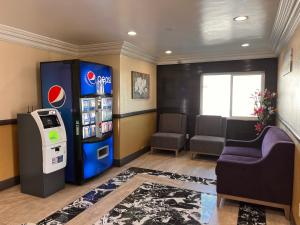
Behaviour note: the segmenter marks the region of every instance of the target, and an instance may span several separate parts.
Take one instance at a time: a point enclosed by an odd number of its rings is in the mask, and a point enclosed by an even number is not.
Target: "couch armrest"
[[[264,128],[264,129],[258,137],[252,140],[248,141],[238,140],[234,140],[230,139],[226,140],[225,146],[230,146],[243,147],[247,147],[260,148],[265,135],[271,126],[268,126]]]

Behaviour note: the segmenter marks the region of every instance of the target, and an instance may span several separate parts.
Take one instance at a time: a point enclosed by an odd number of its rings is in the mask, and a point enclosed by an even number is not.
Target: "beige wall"
[[[39,63],[42,61],[59,60],[71,58],[69,56],[51,52],[30,47],[23,45],[0,41],[0,101],[1,105],[0,110],[0,119],[9,119],[16,118],[16,114],[19,112],[23,112],[27,111],[27,105],[38,107],[40,103],[40,92]]]
[[[151,136],[156,130],[156,113],[149,113],[125,118],[120,120],[120,130],[119,132],[120,136],[119,147],[120,151],[117,159],[121,159],[138,151],[150,145],[150,140]]]
[[[17,142],[17,138],[16,125],[7,125],[3,126],[0,126],[0,181],[2,181],[16,176],[19,174],[18,161]]]
[[[120,89],[119,94],[120,108],[119,112],[122,114],[150,109],[156,109],[156,65],[142,60],[122,55],[120,57]],[[148,113],[145,114],[118,119],[115,123],[119,131],[118,136],[119,140],[115,140],[115,158],[118,159],[122,159],[140,150],[149,145],[151,135],[156,131],[156,113]],[[150,75],[150,98],[143,100],[132,99],[132,94],[131,71],[135,71],[148,74]]]
[[[23,45],[2,41],[0,41],[0,105],[0,120],[7,119],[15,119],[17,113],[27,111],[27,105],[33,106],[36,108],[40,106],[40,89],[39,64],[41,61],[60,60],[71,58],[70,56],[61,54],[38,49]],[[0,181],[2,181],[19,175],[18,166],[17,139],[16,129],[16,125],[7,125],[3,126],[0,126]]]
[[[127,56],[121,55],[120,68],[120,112],[121,114],[138,111],[156,108],[156,65],[151,63],[146,62],[141,60],[132,58]],[[131,71],[134,71],[143,73],[150,74],[150,98],[145,100],[139,100],[130,98],[132,94],[131,91]]]
[[[279,66],[278,71],[279,69],[278,82],[278,107],[280,116],[284,119],[300,134],[300,92],[299,94],[300,86],[300,25],[294,35],[288,46],[284,49],[280,55],[279,60]],[[293,49],[293,65],[292,72],[286,75],[283,75],[282,67],[284,58],[283,56],[286,51],[291,48]]]
[[[279,61],[278,88],[278,113],[281,118],[285,121],[290,124],[297,133],[300,134],[300,26],[299,26],[288,46],[284,49],[280,55]],[[295,160],[294,179],[293,202],[292,209],[293,215],[295,219],[296,224],[300,224],[299,210],[300,196],[300,144],[287,129],[285,125],[279,120],[278,125],[288,132],[288,134],[292,137],[296,144]],[[294,54],[293,58],[294,60],[292,73],[283,76],[282,72],[283,58],[284,53],[288,48],[293,48],[294,52],[292,53]]]

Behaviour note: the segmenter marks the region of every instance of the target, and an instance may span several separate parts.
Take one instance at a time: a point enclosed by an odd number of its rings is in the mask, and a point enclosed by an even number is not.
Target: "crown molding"
[[[261,51],[242,53],[241,52],[237,53],[228,54],[210,55],[199,54],[181,55],[167,56],[163,57],[158,60],[158,65],[178,64],[185,63],[190,63],[207,62],[222,61],[239,60],[250,59],[267,58],[271,58],[276,57],[276,54],[271,50],[267,50],[265,51]]]
[[[101,43],[84,45],[78,45],[72,44],[37,34],[12,27],[0,24],[0,40],[10,41],[13,42],[28,45],[32,47],[41,49],[49,51],[53,51],[58,52],[76,57],[81,57],[93,55],[112,55],[116,54],[129,56],[149,62],[153,63],[157,63],[157,58],[147,53],[147,52],[131,43],[125,41]]]
[[[78,55],[79,57],[95,55],[110,55],[121,54],[121,51],[123,47],[123,42],[105,42],[107,43],[102,43],[83,45],[78,45]]]
[[[104,55],[121,54],[144,60],[152,63],[156,63],[156,58],[147,53],[143,50],[132,44],[124,41],[120,42],[112,42],[102,43],[83,45],[78,45],[72,44],[37,34],[12,27],[0,24],[0,40],[3,40],[23,44],[28,45],[32,47],[50,51],[60,52],[61,53],[78,57],[82,57],[92,55]]]
[[[298,0],[281,0],[278,9],[273,28],[271,35],[271,40],[273,48],[276,54],[279,54],[281,50],[289,41],[293,35],[300,21],[300,1]]]
[[[70,55],[76,55],[78,51],[78,46],[73,44],[67,43],[62,41],[36,34],[16,28],[0,24],[0,39],[3,40],[14,42],[31,46],[32,47],[47,50],[54,51]]]
[[[152,63],[157,64],[158,60],[158,58],[149,54],[144,50],[138,47],[131,43],[124,41],[121,52],[122,55],[124,55],[139,59],[141,59],[148,62]]]
[[[115,55],[115,54],[128,56],[152,63],[162,65],[167,64],[190,63],[201,62],[235,60],[243,59],[266,58],[275,57],[276,55],[271,51],[265,51],[246,53],[238,53],[214,55],[196,54],[180,55],[164,56],[160,58],[153,56],[135,45],[126,41],[101,43],[84,45],[78,45],[72,44],[26,31],[8,26],[0,24],[0,39],[8,41],[15,42],[50,51],[54,51],[73,56],[74,57],[81,57],[93,55]],[[294,15],[293,19],[285,20],[281,19],[284,18],[278,14],[276,18],[277,23],[276,27],[274,24],[274,28],[278,34],[283,27],[278,25],[288,23],[290,29],[284,29],[291,32],[285,36],[285,40],[292,35],[300,19],[300,5],[299,0],[286,0],[291,3],[288,5],[284,3],[286,1],[282,0],[280,4],[280,8],[279,12],[284,11]],[[273,39],[276,41],[276,37],[274,30],[274,35]],[[298,6],[294,8],[291,5]],[[283,38],[279,39],[283,41]]]
[[[123,55],[143,60],[152,63],[157,63],[157,58],[147,53],[147,52],[133,44],[125,41],[121,42],[112,42],[95,44],[83,45],[78,46],[79,50],[79,57],[94,55],[109,55],[116,54]]]

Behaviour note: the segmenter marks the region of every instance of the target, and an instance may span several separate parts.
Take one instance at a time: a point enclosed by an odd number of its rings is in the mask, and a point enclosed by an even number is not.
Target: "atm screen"
[[[45,116],[40,116],[41,119],[44,127],[45,129],[55,127],[59,127],[60,125],[59,121],[56,115],[49,115]]]

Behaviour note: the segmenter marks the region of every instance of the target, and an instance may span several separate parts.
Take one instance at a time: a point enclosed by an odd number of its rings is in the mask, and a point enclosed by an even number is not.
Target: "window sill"
[[[227,117],[227,120],[236,120],[251,121],[257,121],[259,120],[255,117]]]

